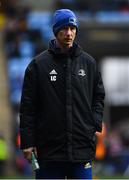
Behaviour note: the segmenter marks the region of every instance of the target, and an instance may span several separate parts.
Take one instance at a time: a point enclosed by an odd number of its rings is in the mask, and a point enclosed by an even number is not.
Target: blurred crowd
[[[96,1],[92,0],[88,1],[90,0],[85,0],[85,2],[84,4],[84,0],[57,0],[57,7],[62,7],[66,8],[68,7],[73,10],[80,11],[95,13],[102,11],[129,11],[129,2],[126,0],[111,0],[113,1],[105,0],[98,0]]]
[[[4,47],[6,55],[7,63],[7,69],[10,92],[10,100],[13,113],[13,122],[12,128],[15,151],[14,163],[17,170],[22,174],[29,176],[32,174],[31,168],[27,161],[24,159],[22,154],[19,149],[20,141],[20,137],[18,127],[19,121],[18,112],[24,73],[26,67],[31,60],[35,56],[47,48],[48,42],[53,36],[51,27],[52,19],[52,12],[45,11],[43,12],[36,11],[32,11],[30,7],[16,3],[18,0],[8,0],[8,3],[6,0],[1,2],[3,3],[2,9],[2,13],[0,16],[1,19],[0,22],[4,22],[4,28],[3,26],[4,34]],[[117,174],[118,172],[125,175],[129,175],[129,124],[128,120],[125,120],[117,124],[109,130],[105,122],[103,127],[103,131],[101,134],[97,134],[97,142],[96,163],[97,165],[95,174],[101,171],[106,174]],[[84,0],[55,0],[55,9],[60,8],[69,8],[78,12],[81,12],[85,17],[85,14],[89,13],[93,14],[102,12],[129,12],[129,1],[125,0],[117,0],[111,1],[107,0],[91,1],[86,0],[84,4]],[[0,157],[1,155],[1,148],[4,138],[0,135]],[[0,173],[3,171],[2,168],[3,167],[1,157],[0,158]],[[7,158],[6,153],[5,155],[4,154],[5,158],[5,162]]]

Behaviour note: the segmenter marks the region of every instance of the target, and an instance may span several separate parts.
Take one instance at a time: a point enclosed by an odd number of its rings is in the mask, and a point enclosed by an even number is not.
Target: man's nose
[[[70,35],[71,33],[71,29],[69,27],[66,32],[67,35]]]

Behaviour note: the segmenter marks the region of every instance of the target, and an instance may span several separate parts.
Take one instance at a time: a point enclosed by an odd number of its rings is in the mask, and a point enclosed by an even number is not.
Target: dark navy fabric
[[[48,162],[50,163],[45,163],[44,166],[42,166],[40,170],[36,171],[36,179],[66,179],[92,179],[92,166],[90,162],[88,167],[86,167],[86,164],[88,163],[76,163],[60,162]]]
[[[36,147],[37,149],[38,159],[39,165],[47,161],[84,162],[93,160],[95,156],[96,146],[96,131],[101,131],[102,127],[102,120],[104,104],[104,97],[105,95],[102,81],[100,73],[97,67],[96,61],[79,47],[75,42],[67,54],[61,53],[58,48],[53,45],[55,45],[54,40],[50,43],[50,48],[42,53],[33,60],[31,62],[26,69],[20,106],[20,125],[21,149],[25,149],[29,147]]]

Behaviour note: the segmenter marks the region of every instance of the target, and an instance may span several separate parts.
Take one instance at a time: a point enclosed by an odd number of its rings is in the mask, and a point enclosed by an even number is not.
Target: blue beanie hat
[[[73,12],[71,10],[67,9],[59,9],[61,10],[57,10],[54,14],[53,23],[53,31],[56,36],[57,34],[60,30],[61,29],[65,26],[70,25],[75,26],[78,32],[78,23],[77,18]]]

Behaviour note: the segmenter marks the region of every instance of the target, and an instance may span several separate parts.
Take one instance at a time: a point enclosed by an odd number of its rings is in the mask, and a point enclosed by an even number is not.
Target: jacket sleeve
[[[101,74],[99,70],[97,64],[96,66],[96,73],[94,85],[93,95],[92,110],[95,123],[96,131],[101,132],[102,130],[102,121],[104,108],[104,104],[105,92],[103,82],[101,76]]]
[[[36,102],[37,94],[36,77],[36,72],[33,65],[32,67],[31,65],[29,66],[28,66],[25,72],[25,74],[23,84],[21,100],[20,107],[20,129],[21,145],[21,149],[24,149],[30,147],[34,147],[35,145],[35,128],[36,110]]]

